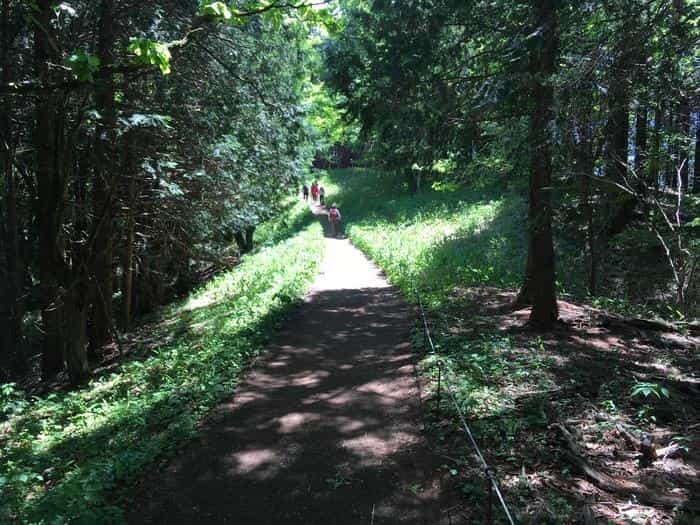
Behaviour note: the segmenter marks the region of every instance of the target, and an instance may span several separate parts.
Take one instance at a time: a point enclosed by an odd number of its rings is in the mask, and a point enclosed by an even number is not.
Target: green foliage
[[[3,497],[0,503],[0,520],[27,523],[114,523],[123,519],[118,504],[119,490],[131,485],[157,460],[169,457],[175,449],[195,434],[198,423],[215,404],[232,392],[246,363],[263,349],[267,337],[290,307],[303,293],[316,271],[321,249],[321,229],[317,222],[300,230],[299,218],[309,213],[300,204],[291,213],[280,216],[277,225],[268,227],[267,240],[280,240],[243,259],[240,266],[210,282],[184,302],[162,313],[152,335],[157,347],[147,350],[144,358],[126,362],[116,371],[95,379],[81,391],[51,393],[45,397],[26,398],[10,385],[0,386],[0,487]]]
[[[199,15],[216,21],[233,25],[242,25],[252,16],[258,14],[267,22],[271,24],[275,29],[279,29],[286,20],[294,17],[310,25],[323,27],[329,31],[336,32],[340,28],[339,23],[332,14],[330,10],[324,8],[316,9],[310,5],[302,2],[297,5],[289,4],[281,4],[264,0],[256,0],[233,4],[227,4],[221,1],[211,2],[204,0],[200,3]]]
[[[643,396],[645,398],[654,397],[658,399],[666,398],[667,400],[670,396],[670,393],[668,389],[655,383],[643,382],[638,382],[631,387],[630,394],[631,397],[639,397]]]
[[[100,69],[100,61],[98,57],[84,53],[77,53],[71,55],[65,59],[65,63],[72,71],[79,82],[92,82],[94,79],[94,74]]]
[[[199,15],[205,17],[211,17],[216,19],[229,20],[233,17],[232,13],[229,7],[225,3],[220,1],[215,1],[217,2],[203,3],[200,7]]]
[[[386,271],[390,279],[408,295],[413,293],[412,283],[436,297],[452,289],[455,285],[492,284],[515,286],[520,282],[522,265],[526,251],[523,221],[525,215],[524,202],[515,195],[498,196],[492,189],[474,190],[461,188],[430,192],[412,197],[391,173],[363,170],[346,170],[331,173],[324,183],[329,199],[339,203],[347,223],[347,232],[351,239]]]
[[[309,108],[306,123],[311,127],[317,150],[325,154],[335,144],[350,145],[356,143],[358,131],[357,126],[347,123],[345,112],[339,108],[343,101],[342,96],[331,93],[322,82],[309,83],[306,95],[306,102]]]
[[[170,64],[171,54],[167,44],[157,42],[147,38],[139,38],[131,37],[127,50],[135,56],[134,61],[137,64],[150,65],[156,65],[160,70],[161,74],[166,75],[170,74],[171,70]]]

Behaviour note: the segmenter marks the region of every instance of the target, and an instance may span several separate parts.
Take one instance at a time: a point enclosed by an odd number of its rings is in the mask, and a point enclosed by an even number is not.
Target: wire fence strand
[[[455,408],[462,426],[469,439],[471,446],[474,450],[481,467],[490,484],[489,495],[491,490],[494,491],[508,521],[511,525],[515,525],[515,522],[503,496],[493,469],[488,465],[480,448],[467,422],[467,419],[463,410],[459,403],[449,378],[451,372],[442,359],[438,355],[437,360],[439,377],[443,379],[450,399]],[[438,353],[434,344],[425,312],[421,295],[413,282],[414,293],[418,301],[425,339],[427,346],[437,357]],[[489,496],[489,508],[491,499]]]

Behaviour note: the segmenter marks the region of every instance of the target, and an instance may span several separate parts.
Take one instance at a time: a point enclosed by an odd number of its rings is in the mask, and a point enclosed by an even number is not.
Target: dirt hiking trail
[[[345,239],[330,238],[327,232],[325,256],[319,274],[302,306],[292,315],[230,399],[215,410],[202,429],[199,439],[185,448],[170,465],[146,478],[139,488],[128,516],[129,523],[325,524],[459,524],[457,516],[450,516],[451,497],[441,478],[443,470],[422,433],[421,412],[414,357],[409,341],[412,313],[376,267]],[[313,208],[328,233],[325,210]]]

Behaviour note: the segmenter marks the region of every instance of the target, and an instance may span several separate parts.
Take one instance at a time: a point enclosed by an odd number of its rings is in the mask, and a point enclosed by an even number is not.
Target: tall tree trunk
[[[240,253],[247,253],[247,243],[245,233],[241,231],[234,232],[234,237],[235,241]]]
[[[0,228],[0,233],[3,237],[2,242],[5,264],[3,296],[0,300],[0,379],[4,369],[8,372],[7,377],[22,370],[24,366],[24,358],[21,345],[22,335],[23,301],[20,299],[23,273],[19,245],[19,231],[17,207],[17,195],[15,175],[13,163],[14,151],[14,142],[11,115],[10,97],[3,97],[0,103],[0,169],[5,181],[5,207],[4,222],[4,228]],[[11,80],[9,53],[10,44],[9,11],[9,0],[2,0],[0,27],[0,65],[2,72],[0,80],[6,86]]]
[[[586,252],[588,260],[588,293],[594,297],[597,293],[598,275],[598,252],[596,244],[596,237],[594,216],[593,209],[593,201],[591,177],[593,176],[595,163],[593,155],[591,137],[581,131],[581,143],[577,149],[577,164],[580,171],[579,179],[580,181],[581,203],[582,211],[586,226],[584,251]]]
[[[246,251],[249,252],[253,250],[254,248],[254,240],[255,226],[251,226],[247,228],[246,229],[246,238],[245,236]]]
[[[606,132],[606,154],[605,165],[606,177],[618,183],[624,183],[628,173],[629,121],[629,101],[624,74],[628,60],[627,52],[623,51],[615,64],[616,70],[622,71],[623,75],[614,74],[611,79],[609,90],[608,110],[609,114]],[[609,238],[625,230],[633,219],[637,201],[633,196],[615,190],[609,197],[610,215],[606,238]]]
[[[629,126],[629,114],[627,94],[624,85],[624,79],[613,79],[609,97],[609,118],[607,126],[607,149],[606,166],[607,176],[619,181],[623,179],[627,173]]]
[[[654,111],[654,124],[652,136],[652,140],[649,165],[649,175],[654,187],[658,189],[661,175],[661,142],[662,116],[661,106],[657,105]]]
[[[664,183],[664,188],[674,188],[676,185],[676,176],[675,165],[673,161],[676,151],[675,144],[671,137],[669,137],[664,141],[667,143],[668,151],[663,155],[662,160]],[[671,108],[665,116],[665,125],[664,127],[668,132],[671,136],[676,128],[676,123]]]
[[[689,169],[690,151],[688,145],[688,141],[690,137],[690,119],[689,106],[686,100],[679,105],[678,112],[678,128],[677,132],[679,137],[678,151],[680,152],[677,169],[680,169],[680,174],[681,188],[684,192],[688,190],[689,174]]]
[[[37,200],[38,210],[37,214],[39,250],[39,272],[41,292],[43,336],[42,355],[42,377],[47,378],[61,370],[63,361],[62,304],[58,274],[63,264],[60,245],[60,202],[62,191],[61,173],[57,165],[57,109],[59,102],[59,95],[55,90],[37,98],[35,112],[36,127],[34,137],[36,157]],[[50,63],[60,63],[52,29],[53,5],[52,0],[37,0],[35,15],[36,21],[34,30],[36,75],[42,84],[49,84],[51,80]]]
[[[530,52],[530,72],[532,76],[532,95],[535,108],[531,117],[529,134],[531,153],[531,165],[529,189],[529,229],[530,235],[527,273],[521,294],[531,298],[532,304],[530,323],[538,328],[549,328],[558,318],[555,283],[555,260],[552,233],[551,176],[552,172],[550,124],[552,120],[553,89],[549,81],[554,73],[557,50],[555,0],[543,0],[534,2],[537,24],[541,34],[541,39]]]
[[[96,128],[95,155],[95,166],[93,192],[93,216],[95,221],[94,264],[93,272],[95,289],[93,295],[93,316],[94,328],[92,345],[97,348],[110,341],[113,318],[112,308],[113,282],[112,260],[113,256],[113,187],[114,182],[113,171],[110,166],[110,154],[109,149],[112,142],[115,123],[114,87],[110,72],[99,76],[96,87],[96,101],[97,109],[101,117]],[[113,17],[113,0],[101,0],[100,12],[99,33],[97,52],[103,72],[107,72],[113,61],[114,32]]]
[[[126,186],[125,235],[121,264],[122,270],[121,290],[122,294],[122,326],[125,330],[130,327],[132,318],[134,271],[134,266],[137,194],[137,186],[133,163],[133,140],[130,136],[126,141],[125,149],[124,172],[127,176]]]
[[[646,157],[647,157],[647,130],[648,126],[647,117],[647,108],[644,106],[640,106],[637,111],[636,118],[635,149],[635,157],[634,168],[638,175],[642,176],[641,170],[644,169]]]
[[[693,193],[700,193],[700,112],[696,112],[696,122],[695,145],[694,162],[693,185]]]
[[[72,384],[77,385],[84,383],[89,378],[89,369],[87,357],[87,314],[88,310],[87,285],[86,281],[82,280],[74,284],[71,290],[66,294],[64,311],[66,344],[65,357],[69,378]]]

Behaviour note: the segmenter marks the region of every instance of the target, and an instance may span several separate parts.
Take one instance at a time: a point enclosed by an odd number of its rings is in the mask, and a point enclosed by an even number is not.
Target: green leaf
[[[146,38],[132,38],[127,50],[136,56],[134,60],[137,64],[152,65],[158,66],[162,74],[167,76],[171,71],[170,64],[171,54],[167,45],[163,43],[154,41]]]
[[[220,1],[208,3],[200,6],[200,16],[213,18],[230,21],[233,15],[230,9],[225,3]]]
[[[79,82],[92,82],[94,79],[94,74],[99,70],[100,64],[100,60],[98,57],[81,52],[70,55],[69,57],[65,59],[65,65],[71,69],[71,70]]]

